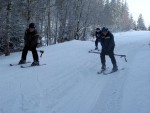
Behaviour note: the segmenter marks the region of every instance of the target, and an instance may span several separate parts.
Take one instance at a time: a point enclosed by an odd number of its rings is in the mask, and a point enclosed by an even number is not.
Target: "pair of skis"
[[[45,64],[41,64],[33,66],[32,65],[28,65],[26,66],[22,65],[19,67],[24,68],[35,67],[40,66],[47,65]]]
[[[97,73],[97,74],[101,74],[106,75],[114,73],[118,71],[119,70],[115,71],[105,72],[107,70],[102,70],[98,72]]]
[[[111,70],[113,71],[106,72],[107,69],[103,70],[102,70],[96,73],[99,74],[108,75],[119,71],[120,70],[124,70],[126,68],[122,68],[120,69],[119,69],[115,71]]]
[[[34,67],[36,67],[31,65],[27,65],[16,63],[14,64],[8,64],[11,66],[16,66],[20,65],[21,68],[25,68]],[[28,61],[24,64],[30,64],[32,62]],[[35,65],[38,66],[42,66],[47,64],[38,64],[40,65]]]

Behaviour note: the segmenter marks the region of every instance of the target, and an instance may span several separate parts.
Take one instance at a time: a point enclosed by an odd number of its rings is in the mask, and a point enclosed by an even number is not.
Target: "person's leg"
[[[105,58],[105,53],[102,49],[102,51],[100,55],[101,62],[102,66],[101,69],[105,70],[106,68],[105,61],[106,63]]]
[[[112,48],[111,49],[109,53],[109,56],[113,65],[113,69],[111,70],[115,71],[118,70],[117,64],[116,61],[114,54],[114,47]]]
[[[22,52],[21,61],[20,59],[19,64],[24,64],[26,62],[26,58],[28,51],[29,50],[27,46],[25,46]]]
[[[35,65],[39,65],[39,59],[38,54],[36,48],[37,47],[35,47],[31,49],[34,61],[31,65],[34,66]]]
[[[39,59],[37,51],[35,47],[31,49],[34,61],[39,61]]]
[[[96,39],[95,42],[95,50],[99,49],[98,48],[98,39]]]

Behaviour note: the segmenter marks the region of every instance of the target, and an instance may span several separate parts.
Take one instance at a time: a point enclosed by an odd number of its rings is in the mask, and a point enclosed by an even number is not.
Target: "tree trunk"
[[[27,28],[30,23],[31,21],[31,10],[30,5],[31,1],[29,0],[27,0]]]
[[[48,15],[48,29],[47,33],[48,31],[47,35],[48,33],[47,42],[48,40],[47,44],[49,45],[51,42],[51,18],[50,5],[50,0],[49,2]]]
[[[58,34],[58,12],[57,10],[56,19],[56,32],[54,40],[54,44],[58,43],[57,42]]]
[[[6,30],[7,34],[6,32],[5,46],[5,56],[9,56],[10,54],[9,41],[10,43],[10,34],[11,24],[10,26],[11,22],[10,24],[11,16],[11,8],[12,4],[10,0],[8,3],[7,9],[7,13],[6,24]]]

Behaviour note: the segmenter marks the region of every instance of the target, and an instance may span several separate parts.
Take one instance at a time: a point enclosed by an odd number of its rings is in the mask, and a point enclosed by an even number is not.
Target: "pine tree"
[[[150,31],[150,26],[149,24],[148,31]]]
[[[137,30],[137,25],[135,21],[133,21],[133,29],[136,30]]]
[[[104,5],[103,17],[104,21],[103,22],[104,26],[109,27],[113,25],[113,19],[111,10],[110,5],[110,4],[109,0],[106,0],[105,7]]]
[[[140,14],[137,22],[137,29],[140,30],[146,30],[145,24],[144,21],[142,14]]]
[[[8,1],[7,10],[7,14],[6,23],[6,27],[7,33],[6,31],[5,45],[5,56],[11,55],[10,54],[10,50],[9,45],[11,34],[10,36],[11,25],[11,21],[10,23],[11,17],[12,3],[12,1],[10,0]]]

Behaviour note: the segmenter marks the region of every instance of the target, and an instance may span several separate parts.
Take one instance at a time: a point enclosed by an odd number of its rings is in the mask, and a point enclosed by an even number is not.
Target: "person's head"
[[[34,23],[30,23],[29,26],[29,31],[32,32],[33,32],[35,28],[35,24]]]
[[[103,26],[102,31],[103,35],[107,35],[108,31],[108,28],[104,27]]]
[[[100,30],[100,28],[96,28],[96,32],[99,32]]]

